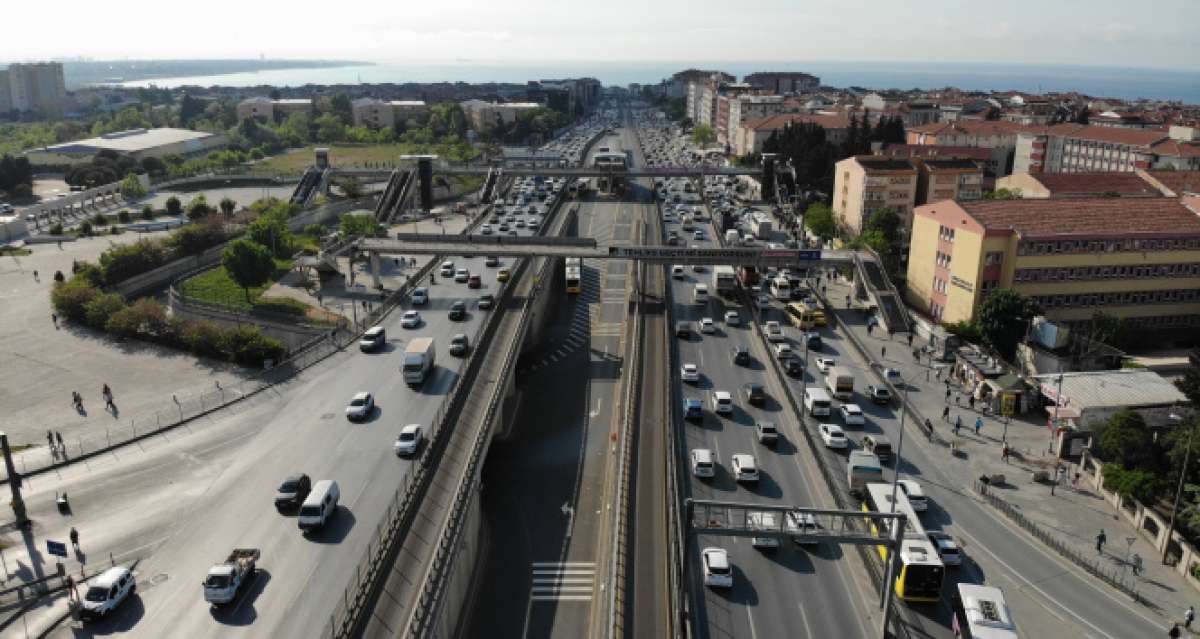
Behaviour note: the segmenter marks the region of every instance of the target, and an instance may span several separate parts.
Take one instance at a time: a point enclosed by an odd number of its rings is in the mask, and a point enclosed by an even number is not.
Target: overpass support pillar
[[[369,266],[371,273],[373,287],[378,290],[383,288],[382,281],[380,276],[381,262],[379,253],[375,251],[369,252]]]
[[[427,212],[432,210],[433,204],[433,194],[432,157],[427,156],[419,158],[418,163],[419,189],[420,207],[422,210]]]

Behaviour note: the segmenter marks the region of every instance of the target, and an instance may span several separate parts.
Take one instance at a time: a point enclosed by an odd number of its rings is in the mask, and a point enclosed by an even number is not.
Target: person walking
[[[1134,576],[1139,576],[1142,569],[1142,559],[1139,554],[1135,553],[1132,557],[1132,563],[1131,567]]]
[[[53,450],[54,448],[54,439],[52,431],[48,430],[47,435],[48,446]]]
[[[950,408],[948,404],[943,408],[942,415],[942,420],[948,422],[949,422],[949,416]]]
[[[57,315],[56,313],[52,313],[51,318],[52,318],[52,322],[56,330],[59,330],[58,319]]]
[[[1007,444],[1003,444],[1001,453],[1002,459],[1006,464],[1009,463],[1010,450]]]
[[[1194,621],[1195,617],[1195,611],[1194,606],[1189,606],[1187,610],[1184,614],[1184,628],[1190,630],[1190,624]]]
[[[979,435],[981,427],[983,426],[983,421],[981,417],[977,417],[974,426],[976,435]]]
[[[110,388],[107,384],[104,384],[102,390],[102,395],[105,401],[105,405],[106,409],[115,409],[115,405],[113,402],[113,397],[112,392]]]
[[[75,550],[79,551],[79,533],[73,526],[70,530],[69,535],[70,540]]]
[[[886,359],[886,346],[882,346],[884,347],[881,347],[881,359]]]
[[[63,438],[60,431],[56,431],[55,434],[57,441],[58,447],[65,453],[65,446]]]
[[[974,406],[976,398],[973,394],[969,394],[968,397],[968,404],[970,409],[974,411]]]
[[[914,339],[914,335],[910,332],[907,337],[907,343],[909,347],[912,347]]]
[[[927,435],[927,439],[931,441],[934,428],[932,423],[930,419],[926,417],[925,422],[925,426]]]
[[[945,394],[945,398],[948,404],[951,394],[951,390],[949,386],[948,381],[947,384]]]
[[[962,424],[961,416],[956,416],[954,424],[954,434],[957,436],[959,433],[959,429],[961,428]]]
[[[1096,548],[1098,553],[1101,554],[1103,553],[1103,546],[1106,541],[1106,534],[1102,528],[1096,537]]]

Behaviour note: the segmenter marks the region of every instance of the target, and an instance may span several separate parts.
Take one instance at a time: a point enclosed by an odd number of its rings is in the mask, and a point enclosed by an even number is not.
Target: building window
[[[1001,265],[1003,258],[1003,253],[998,251],[994,251],[992,252],[988,252],[985,256],[985,265],[989,266],[996,265]]]

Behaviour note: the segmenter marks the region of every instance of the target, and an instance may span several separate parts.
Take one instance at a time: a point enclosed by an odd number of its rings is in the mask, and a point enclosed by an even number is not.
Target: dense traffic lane
[[[687,453],[696,448],[711,448],[719,465],[715,478],[705,480],[690,478],[689,493],[695,498],[781,505],[832,507],[832,502],[822,494],[825,489],[796,428],[796,417],[785,407],[782,390],[769,367],[768,356],[749,324],[753,319],[749,311],[714,295],[704,304],[693,303],[694,285],[705,282],[714,293],[709,267],[698,273],[686,266],[683,279],[671,278],[673,328],[680,321],[692,322],[693,336],[686,340],[676,338],[678,358],[671,363],[676,368],[684,362],[698,364],[702,375],[700,383],[683,386],[674,401],[693,396],[704,402],[704,422],[685,424]],[[853,582],[844,549],[828,544],[804,548],[785,541],[775,552],[752,549],[749,539],[702,535],[688,549],[686,558],[692,565],[688,587],[702,591],[703,608],[697,612],[697,629],[708,637],[794,636],[825,637],[869,636],[868,611],[861,610],[862,595]],[[712,545],[726,548],[734,567],[735,588],[725,593],[702,586],[699,549]],[[737,485],[729,466],[734,453],[752,453],[758,463],[760,478],[757,486]],[[726,390],[736,398],[732,417],[719,417],[712,412],[711,390]],[[774,422],[782,435],[774,450],[756,441],[755,420]],[[750,381],[765,385],[768,398],[761,408],[750,405],[741,394],[741,386]],[[753,360],[749,366],[734,365],[730,352],[735,345],[748,346]],[[711,317],[718,326],[713,334],[698,334],[694,323],[703,317]],[[742,320],[738,326],[728,326],[723,319],[726,310],[737,310]],[[687,239],[689,244],[711,246],[711,233],[706,230],[704,240]]]

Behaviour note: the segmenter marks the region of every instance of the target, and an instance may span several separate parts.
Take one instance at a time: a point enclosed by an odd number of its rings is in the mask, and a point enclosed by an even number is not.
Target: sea
[[[268,86],[287,87],[345,84],[461,82],[470,83],[501,82],[522,84],[530,80],[594,76],[605,85],[654,84],[685,68],[717,69],[739,77],[758,71],[801,71],[817,75],[826,86],[883,89],[935,89],[953,86],[965,90],[995,91],[1014,90],[1037,93],[1075,91],[1095,97],[1181,101],[1190,104],[1200,104],[1200,71],[1088,66],[946,63],[790,61],[733,62],[596,62],[503,64],[458,60],[454,61],[385,63],[309,69],[284,69],[217,75],[149,79],[120,83],[130,87],[226,86],[231,87]]]

